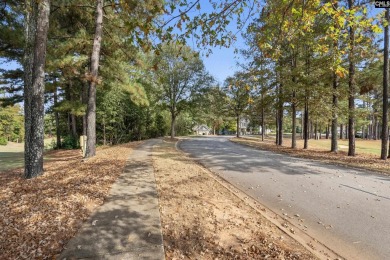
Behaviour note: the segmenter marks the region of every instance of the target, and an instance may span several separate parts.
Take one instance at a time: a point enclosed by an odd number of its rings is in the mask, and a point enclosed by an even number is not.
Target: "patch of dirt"
[[[67,241],[74,236],[81,225],[96,207],[102,204],[107,195],[112,184],[122,172],[130,153],[139,142],[132,143],[106,148],[98,148],[96,157],[83,162],[80,150],[57,150],[49,153],[50,159],[44,162],[45,173],[37,178],[26,180],[22,178],[23,169],[18,169],[1,172],[0,178],[0,259],[51,259],[61,252]]]
[[[164,246],[167,259],[299,259],[317,259],[300,244],[279,229],[256,210],[229,190],[213,177],[213,174],[197,164],[183,153],[175,149],[175,144],[171,142],[164,142],[161,146],[154,148],[153,160],[159,196],[161,218],[163,230]]]
[[[371,170],[387,175],[390,175],[390,160],[380,160],[377,156],[369,154],[359,154],[353,157],[347,155],[347,152],[341,151],[337,153],[333,153],[328,151],[312,149],[293,149],[289,147],[281,146],[277,146],[273,143],[267,142],[263,142],[259,140],[255,140],[252,138],[239,137],[241,138],[233,138],[229,140],[241,144],[249,146],[255,148],[284,154],[288,154],[292,156],[316,160],[327,163],[349,166],[362,169]]]

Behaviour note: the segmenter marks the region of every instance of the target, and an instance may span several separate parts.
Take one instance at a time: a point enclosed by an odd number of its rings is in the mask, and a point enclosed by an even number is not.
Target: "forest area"
[[[95,145],[112,145],[168,135],[172,136],[192,134],[194,125],[205,124],[210,127],[212,133],[226,132],[240,134],[240,119],[247,118],[250,122],[245,131],[262,132],[262,139],[267,131],[275,132],[276,145],[282,145],[285,132],[291,134],[291,148],[295,149],[297,137],[304,139],[304,149],[308,148],[309,140],[324,136],[332,140],[330,151],[338,153],[337,139],[348,139],[348,156],[355,156],[355,138],[382,140],[381,159],[386,160],[388,152],[388,9],[375,9],[373,3],[353,0],[343,1],[209,1],[166,1],[151,0],[139,2],[129,1],[13,1],[1,2],[0,46],[1,74],[0,144],[25,141],[25,178],[31,178],[43,173],[43,142],[45,137],[53,137],[53,148],[80,148],[79,136],[87,136],[86,159],[95,156]],[[235,42],[238,31],[242,34],[246,48],[237,50],[246,62],[239,64],[240,70],[220,84],[207,70],[202,59],[210,53],[212,46],[229,47]],[[228,26],[233,20],[237,33]]]

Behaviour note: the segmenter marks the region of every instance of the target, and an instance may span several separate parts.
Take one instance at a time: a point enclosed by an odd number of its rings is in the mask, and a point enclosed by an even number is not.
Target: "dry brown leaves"
[[[312,149],[305,150],[303,149],[291,149],[290,147],[280,146],[276,146],[274,142],[268,141],[263,142],[258,140],[243,137],[239,138],[235,138],[229,139],[234,142],[263,150],[266,150],[278,153],[288,154],[293,156],[310,159],[317,160],[328,163],[343,165],[374,171],[382,173],[386,175],[390,175],[390,160],[385,161],[377,158],[379,157],[374,155],[368,154],[359,154],[354,157],[348,156],[346,152],[342,151],[337,153],[334,153],[327,151]]]
[[[136,142],[107,148],[98,148],[96,157],[82,163],[81,151],[75,150],[63,150],[53,151],[48,154],[49,159],[45,162],[43,175],[31,180],[22,179],[22,169],[0,172],[0,259],[49,259],[60,253],[63,247],[70,238],[74,236],[81,224],[90,214],[95,207],[102,204],[112,184],[121,173],[132,148],[140,143]]]
[[[173,142],[165,142],[162,147],[156,148],[153,157],[159,195],[160,209],[164,240],[164,247],[167,259],[304,259],[315,258],[300,245],[278,229],[266,219],[262,215],[232,193],[212,177],[211,173],[198,165],[182,153],[175,150]]]

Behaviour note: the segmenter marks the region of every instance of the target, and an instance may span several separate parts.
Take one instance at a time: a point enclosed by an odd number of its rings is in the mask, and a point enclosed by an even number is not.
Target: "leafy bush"
[[[64,137],[62,141],[62,148],[65,149],[79,149],[80,147],[79,140],[71,135],[68,135]]]
[[[7,145],[8,142],[6,138],[4,137],[0,137],[0,145]]]
[[[49,142],[51,143],[45,144],[45,150],[52,150],[57,148],[56,138],[55,140],[54,138]]]

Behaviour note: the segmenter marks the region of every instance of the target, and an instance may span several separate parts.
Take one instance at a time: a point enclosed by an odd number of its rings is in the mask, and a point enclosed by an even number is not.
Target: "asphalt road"
[[[347,259],[390,259],[390,177],[350,168],[321,163],[311,160],[302,159],[255,149],[230,142],[227,137],[197,137],[187,139],[180,142],[179,147],[226,180],[279,215],[288,217],[290,222],[299,227],[304,231]]]

